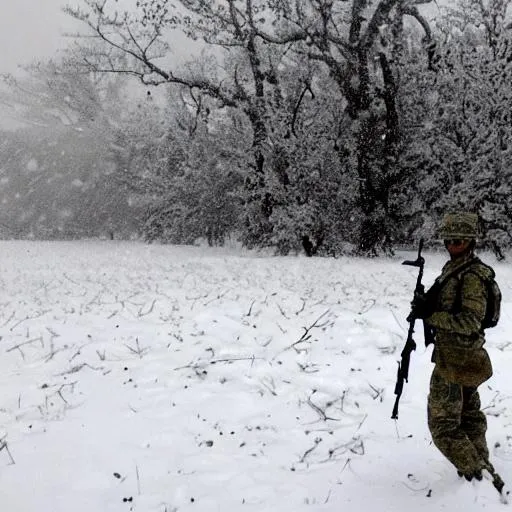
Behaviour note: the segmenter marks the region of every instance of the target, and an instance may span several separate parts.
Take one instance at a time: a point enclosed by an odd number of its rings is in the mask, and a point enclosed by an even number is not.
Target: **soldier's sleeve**
[[[455,313],[443,311],[435,313],[427,319],[427,323],[436,328],[473,338],[478,337],[485,314],[486,306],[486,291],[485,284],[479,276],[472,272],[467,272],[462,277],[461,292],[461,306],[460,311]]]

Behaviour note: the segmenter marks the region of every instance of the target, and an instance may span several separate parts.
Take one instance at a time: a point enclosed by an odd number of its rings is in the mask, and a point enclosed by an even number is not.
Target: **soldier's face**
[[[444,241],[445,246],[449,253],[452,258],[456,258],[465,254],[470,246],[471,241],[462,239],[448,239]]]

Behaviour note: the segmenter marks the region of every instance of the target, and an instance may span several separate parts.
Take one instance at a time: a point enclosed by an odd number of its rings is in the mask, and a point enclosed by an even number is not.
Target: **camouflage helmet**
[[[441,223],[439,232],[439,236],[444,239],[452,238],[467,239],[476,239],[478,235],[478,214],[467,212],[461,212],[459,213],[450,213],[445,215]]]

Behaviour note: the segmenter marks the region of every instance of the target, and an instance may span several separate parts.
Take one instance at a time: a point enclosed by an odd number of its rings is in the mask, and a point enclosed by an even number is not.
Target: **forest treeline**
[[[130,12],[121,12],[115,0],[77,0],[78,6],[65,9],[85,30],[57,58],[29,66],[21,77],[5,76],[0,100],[24,123],[18,130],[4,130],[0,136],[0,231],[4,236],[46,238],[98,236],[187,244],[202,240],[217,246],[234,237],[250,248],[273,247],[280,254],[304,250],[308,255],[381,254],[420,239],[435,240],[438,220],[445,211],[464,208],[479,212],[482,222],[482,242],[500,255],[512,242],[511,178],[512,166],[512,0],[463,0],[438,11],[433,22],[426,15],[427,0],[138,0]],[[190,49],[190,59],[176,59]]]

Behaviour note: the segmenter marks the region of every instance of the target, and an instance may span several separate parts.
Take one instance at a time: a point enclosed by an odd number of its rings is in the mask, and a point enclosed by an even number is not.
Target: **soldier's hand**
[[[415,292],[413,300],[411,303],[411,311],[408,317],[407,316],[407,321],[410,322],[416,319],[424,319],[427,315],[427,302],[426,295],[423,289]]]

